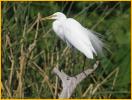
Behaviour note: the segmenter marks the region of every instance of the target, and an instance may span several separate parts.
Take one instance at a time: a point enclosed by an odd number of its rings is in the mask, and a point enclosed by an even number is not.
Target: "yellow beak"
[[[40,20],[46,20],[53,19],[54,16],[55,18],[55,15],[52,15],[45,17]]]

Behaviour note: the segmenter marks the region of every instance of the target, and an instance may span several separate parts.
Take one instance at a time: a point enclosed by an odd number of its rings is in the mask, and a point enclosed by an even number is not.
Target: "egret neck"
[[[57,36],[59,36],[62,40],[66,42],[64,37],[65,37],[63,33],[64,29],[63,31],[64,28],[63,25],[65,22],[67,18],[65,17],[67,16],[63,16],[63,17],[58,18],[53,22],[52,27]]]

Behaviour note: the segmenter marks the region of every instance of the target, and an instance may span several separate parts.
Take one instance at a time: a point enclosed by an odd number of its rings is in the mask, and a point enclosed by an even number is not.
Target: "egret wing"
[[[72,45],[85,55],[89,58],[93,59],[93,53],[97,54],[96,53],[96,52],[93,47],[89,38],[86,32],[79,22],[78,22],[75,20],[71,18],[68,18],[65,22],[64,24],[63,22],[63,26],[64,32],[63,30],[65,38],[65,39]]]
[[[92,45],[97,53],[98,54],[100,54],[100,56],[103,56],[103,51],[104,43],[100,40],[101,36],[100,38],[98,37],[99,35],[102,36],[100,34],[87,29],[86,28],[86,33],[87,31],[89,38],[90,36],[90,40],[92,44]]]

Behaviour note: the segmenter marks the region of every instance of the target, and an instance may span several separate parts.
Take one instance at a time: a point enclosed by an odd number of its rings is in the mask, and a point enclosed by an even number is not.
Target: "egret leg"
[[[72,48],[72,58],[71,56],[72,60],[72,62],[75,66],[76,64],[76,49],[74,48]],[[73,70],[73,73],[75,73],[75,70]]]
[[[84,59],[82,72],[83,72],[86,77],[87,75],[84,70],[86,69],[84,68],[86,64],[86,56],[84,56],[84,58],[82,59]]]
[[[72,54],[71,56],[73,64],[75,65],[77,61],[76,60],[76,56],[75,58],[76,53],[76,49],[72,47],[71,49],[72,51],[71,50]],[[87,75],[84,70],[85,70],[86,60],[87,59],[85,55],[84,58],[82,59],[84,59],[82,71],[84,74],[84,75],[88,76]],[[74,73],[75,73],[75,70],[71,71]],[[76,78],[76,76],[73,77]]]
[[[84,56],[83,61],[84,59],[83,64],[83,70],[84,72],[84,68],[86,64],[86,56]]]

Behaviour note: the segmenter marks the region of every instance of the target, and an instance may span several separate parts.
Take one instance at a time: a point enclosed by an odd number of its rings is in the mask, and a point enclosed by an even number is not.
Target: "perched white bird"
[[[74,47],[84,54],[87,58],[93,59],[93,55],[102,54],[103,42],[97,37],[96,33],[93,32],[83,27],[79,22],[72,18],[67,18],[64,14],[60,12],[57,12],[52,15],[44,18],[45,19],[52,19],[56,20],[54,21],[52,26],[54,31],[62,40],[66,42],[69,47],[73,46]]]

